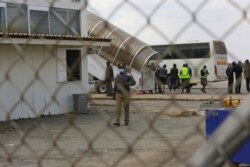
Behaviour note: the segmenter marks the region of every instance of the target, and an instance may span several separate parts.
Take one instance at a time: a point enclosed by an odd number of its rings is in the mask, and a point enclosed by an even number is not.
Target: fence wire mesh
[[[108,1],[102,7],[108,11],[107,17],[103,17],[104,21],[93,15],[90,22],[91,11],[100,14],[96,5],[103,2],[75,0],[70,1],[54,0],[46,2],[16,1],[0,0],[0,26],[1,32],[0,45],[0,120],[0,166],[147,166],[235,166],[242,162],[231,160],[236,151],[249,137],[249,127],[250,109],[248,105],[249,99],[244,77],[242,79],[241,94],[228,94],[228,88],[227,81],[215,82],[209,82],[206,89],[207,93],[201,92],[200,80],[197,86],[192,87],[190,93],[181,93],[181,87],[171,93],[166,83],[163,93],[159,93],[158,87],[149,94],[145,94],[131,89],[130,98],[130,126],[124,126],[123,120],[120,127],[113,126],[116,101],[104,94],[98,94],[95,89],[89,93],[87,53],[94,54],[111,61],[115,69],[119,62],[124,62],[130,65],[136,71],[142,71],[142,67],[149,57],[158,53],[138,38],[147,34],[149,28],[155,33],[149,33],[150,40],[159,37],[163,45],[170,44],[174,48],[180,39],[186,39],[188,33],[197,37],[194,31],[189,31],[192,25],[202,31],[200,36],[218,41],[225,41],[238,35],[237,29],[244,24],[249,24],[249,13],[250,3],[246,1],[225,0],[219,4],[213,0],[202,0],[198,2],[179,0],[160,0],[155,2],[135,0]],[[241,104],[231,115],[224,126],[207,142],[206,135],[206,118],[211,115],[204,114],[206,108],[218,109],[224,107],[223,101],[230,96]],[[112,20],[119,16],[121,21],[124,15],[130,16],[129,12],[122,10],[126,7],[132,8],[140,18],[132,36],[126,32],[126,28],[120,27],[121,32],[117,26],[112,25]],[[156,22],[159,18],[163,20],[162,8],[170,6],[171,10],[169,14],[173,16],[175,8],[184,18],[167,18],[169,25],[176,24],[175,33],[169,34],[164,22]],[[238,18],[233,18],[231,24],[227,24],[225,28],[215,31],[213,27],[222,26],[217,19],[226,18],[220,16],[230,8],[236,11]],[[199,76],[201,70],[207,59],[198,62],[186,59],[186,63],[193,68],[193,75]],[[227,48],[229,60],[244,60],[228,48]],[[214,8],[212,15],[204,17],[204,13],[211,4]],[[179,59],[184,59],[188,57],[184,52],[174,51]],[[216,5],[222,5],[222,11],[216,11]],[[105,70],[106,66],[96,61],[98,66]],[[208,24],[209,19],[216,19],[215,23]],[[114,8],[105,8],[115,2]],[[103,43],[109,43],[111,38],[110,48]],[[245,63],[242,75],[246,73]],[[73,5],[77,10],[70,9]],[[211,116],[216,117],[217,111]],[[78,95],[74,100],[72,95]],[[146,78],[151,81],[155,78]],[[150,7],[150,11],[144,9]]]

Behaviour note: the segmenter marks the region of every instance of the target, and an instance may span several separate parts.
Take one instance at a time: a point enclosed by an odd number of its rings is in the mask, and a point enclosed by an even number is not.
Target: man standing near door
[[[107,95],[105,96],[113,96],[112,89],[113,89],[112,86],[112,82],[114,79],[113,69],[111,65],[110,66],[110,61],[107,61],[106,64],[105,79],[107,91]]]

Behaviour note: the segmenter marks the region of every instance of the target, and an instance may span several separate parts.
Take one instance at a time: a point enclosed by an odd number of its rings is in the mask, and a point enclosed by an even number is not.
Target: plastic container
[[[237,108],[238,107],[240,103],[240,99],[232,99],[231,95],[229,98],[224,100],[224,107],[227,108]]]
[[[88,110],[88,94],[74,94],[72,95],[73,97],[74,107],[74,111],[78,113],[86,113],[90,112]]]

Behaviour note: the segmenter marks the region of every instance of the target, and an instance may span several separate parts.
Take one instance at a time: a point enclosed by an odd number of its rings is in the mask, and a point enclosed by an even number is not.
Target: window
[[[196,58],[209,58],[210,56],[209,52],[210,52],[209,48],[202,48],[198,49],[194,49],[193,52],[193,57]]]
[[[162,59],[190,59],[205,58],[209,58],[210,56],[210,50],[209,43],[196,43],[194,44],[182,44],[170,45],[166,45],[152,46],[152,48],[158,52],[161,56]]]
[[[51,8],[50,11],[50,34],[57,35],[68,35],[67,26],[67,10],[65,9]]]
[[[59,8],[51,8],[43,6],[8,3],[0,2],[0,32],[19,33],[43,34],[56,35],[71,35],[76,36],[80,35],[80,10],[65,9]]]
[[[70,27],[69,31],[69,35],[80,35],[80,12],[75,10],[68,10],[68,27]]]
[[[48,15],[48,11],[42,11],[34,10],[30,10],[30,29],[31,33],[40,34],[49,34],[49,24]]]
[[[80,12],[76,10],[63,9],[55,8],[51,8],[50,11],[50,34],[62,35],[80,35]]]
[[[179,57],[185,59],[194,58],[193,55],[193,49],[191,48],[189,49],[182,49],[178,50],[180,54],[178,54]]]
[[[67,70],[67,80],[70,81],[79,81],[81,79],[80,74],[81,74],[80,69],[81,60],[80,55],[80,50],[67,50],[66,53]]]
[[[28,33],[28,20],[27,11],[27,7],[26,5],[18,4],[13,4],[7,3],[7,18],[8,32],[17,33]]]
[[[58,48],[57,54],[58,60],[57,70],[58,72],[58,82],[75,81],[80,81],[81,79],[81,50],[73,49],[68,49]]]
[[[0,7],[0,32],[6,32],[6,21],[5,8],[4,7]]]

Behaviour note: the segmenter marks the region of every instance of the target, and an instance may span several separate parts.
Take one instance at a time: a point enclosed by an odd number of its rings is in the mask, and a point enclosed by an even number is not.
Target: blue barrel
[[[207,109],[206,112],[206,138],[209,139],[209,138],[213,133],[227,117],[227,116],[231,115],[229,114],[235,110],[231,109]],[[230,159],[230,161],[236,164],[249,164],[250,166],[250,140],[247,140],[235,153]]]

